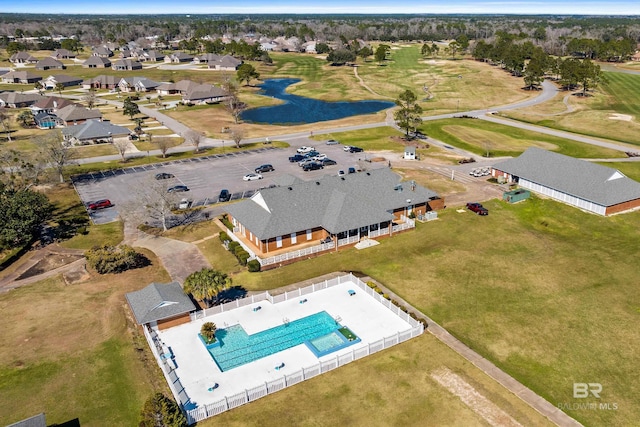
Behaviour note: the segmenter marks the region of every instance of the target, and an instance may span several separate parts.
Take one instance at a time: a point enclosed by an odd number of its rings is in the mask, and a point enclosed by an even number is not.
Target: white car
[[[244,181],[250,181],[263,179],[263,176],[260,174],[254,173],[250,173],[246,175],[243,178]]]
[[[191,205],[191,201],[189,199],[183,198],[180,202],[178,207],[182,210],[188,209]]]
[[[327,158],[327,155],[325,154],[320,154],[313,157],[313,160],[317,161],[321,161]]]
[[[302,146],[296,150],[297,152],[302,154],[310,152],[315,150],[315,148],[314,147],[306,146]]]
[[[326,145],[336,145],[340,143],[336,140],[334,139],[330,139],[326,141]]]
[[[351,146],[347,145],[343,147],[343,149],[345,152],[349,152],[351,148]]]

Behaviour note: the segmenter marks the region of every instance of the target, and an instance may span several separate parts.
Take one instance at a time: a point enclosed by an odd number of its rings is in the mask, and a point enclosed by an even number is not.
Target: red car
[[[89,210],[95,210],[107,208],[113,206],[109,199],[103,199],[90,203],[88,206]]]
[[[484,216],[488,215],[488,210],[479,203],[467,203],[466,207],[473,212],[474,212],[479,215]]]

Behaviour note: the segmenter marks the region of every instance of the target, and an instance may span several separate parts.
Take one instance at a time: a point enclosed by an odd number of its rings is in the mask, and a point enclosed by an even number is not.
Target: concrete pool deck
[[[378,343],[385,338],[408,334],[415,326],[399,316],[394,305],[391,310],[377,300],[383,300],[369,288],[363,289],[356,284],[354,276],[343,276],[335,286],[298,296],[296,291],[287,293],[288,300],[275,303],[265,299],[237,308],[197,319],[189,323],[158,332],[158,337],[172,352],[175,372],[189,400],[184,409],[199,408],[242,393],[254,388],[318,365],[358,351],[363,354],[372,343]],[[219,330],[239,323],[249,335],[317,313],[324,310],[342,325],[346,326],[360,338],[360,342],[318,358],[303,344],[291,348],[232,369],[222,372],[198,337],[201,326],[206,322],[214,322]],[[216,384],[218,385],[213,391],[207,390]],[[350,295],[349,290],[355,290],[355,295]],[[283,363],[285,367],[274,369]],[[383,348],[393,345],[384,343]],[[253,310],[260,305],[260,310]]]

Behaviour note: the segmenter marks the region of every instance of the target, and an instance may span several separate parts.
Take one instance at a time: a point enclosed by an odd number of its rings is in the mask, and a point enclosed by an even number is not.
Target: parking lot
[[[367,169],[386,167],[387,162],[367,162],[370,156],[366,153],[348,153],[343,150],[344,145],[329,145],[315,143],[316,150],[336,161],[338,165],[328,166],[323,169],[314,171],[304,171],[295,163],[290,163],[288,158],[295,154],[297,147],[305,144],[310,145],[313,141],[302,139],[298,141],[292,141],[292,147],[285,149],[279,149],[266,146],[260,149],[222,154],[125,168],[112,171],[98,172],[75,177],[74,184],[85,206],[100,199],[108,199],[113,203],[113,207],[92,212],[91,216],[94,223],[106,223],[116,220],[119,215],[126,216],[129,212],[122,207],[136,206],[137,195],[155,181],[155,175],[162,172],[173,174],[174,178],[165,180],[168,187],[176,185],[185,185],[189,188],[188,192],[177,193],[177,199],[190,198],[193,207],[215,204],[221,189],[228,189],[232,194],[232,200],[249,197],[259,189],[276,184],[276,177],[287,174],[306,180],[337,174],[339,170],[346,170],[350,167],[366,165]],[[243,181],[243,176],[254,171],[255,168],[266,163],[273,165],[275,171],[262,173],[264,179],[253,181]]]

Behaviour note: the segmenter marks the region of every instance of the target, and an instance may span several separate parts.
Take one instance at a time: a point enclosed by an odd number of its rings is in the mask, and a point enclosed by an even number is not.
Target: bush
[[[370,288],[375,289],[377,288],[377,285],[373,282],[369,281],[366,283]]]
[[[101,246],[97,246],[85,252],[85,256],[87,260],[87,264],[94,269],[100,274],[115,273],[119,273],[131,269],[147,266],[151,263],[145,256],[137,252],[131,246],[123,245],[118,247],[106,245]]]
[[[168,398],[161,393],[156,393],[146,401],[141,412],[139,426],[142,427],[154,427],[158,425],[176,427],[184,427],[188,426],[186,418],[175,401]]]
[[[221,217],[221,221],[229,230],[233,230],[233,224],[228,220],[228,216],[229,215],[225,214]]]
[[[250,272],[259,272],[261,268],[259,261],[254,259],[255,260],[252,260],[247,263],[249,273]]]
[[[219,233],[219,238],[221,242],[229,241],[231,240],[226,232],[223,231]]]
[[[246,266],[247,265],[247,261],[250,255],[249,254],[249,253],[243,250],[237,253],[236,256],[239,262],[242,266]]]

